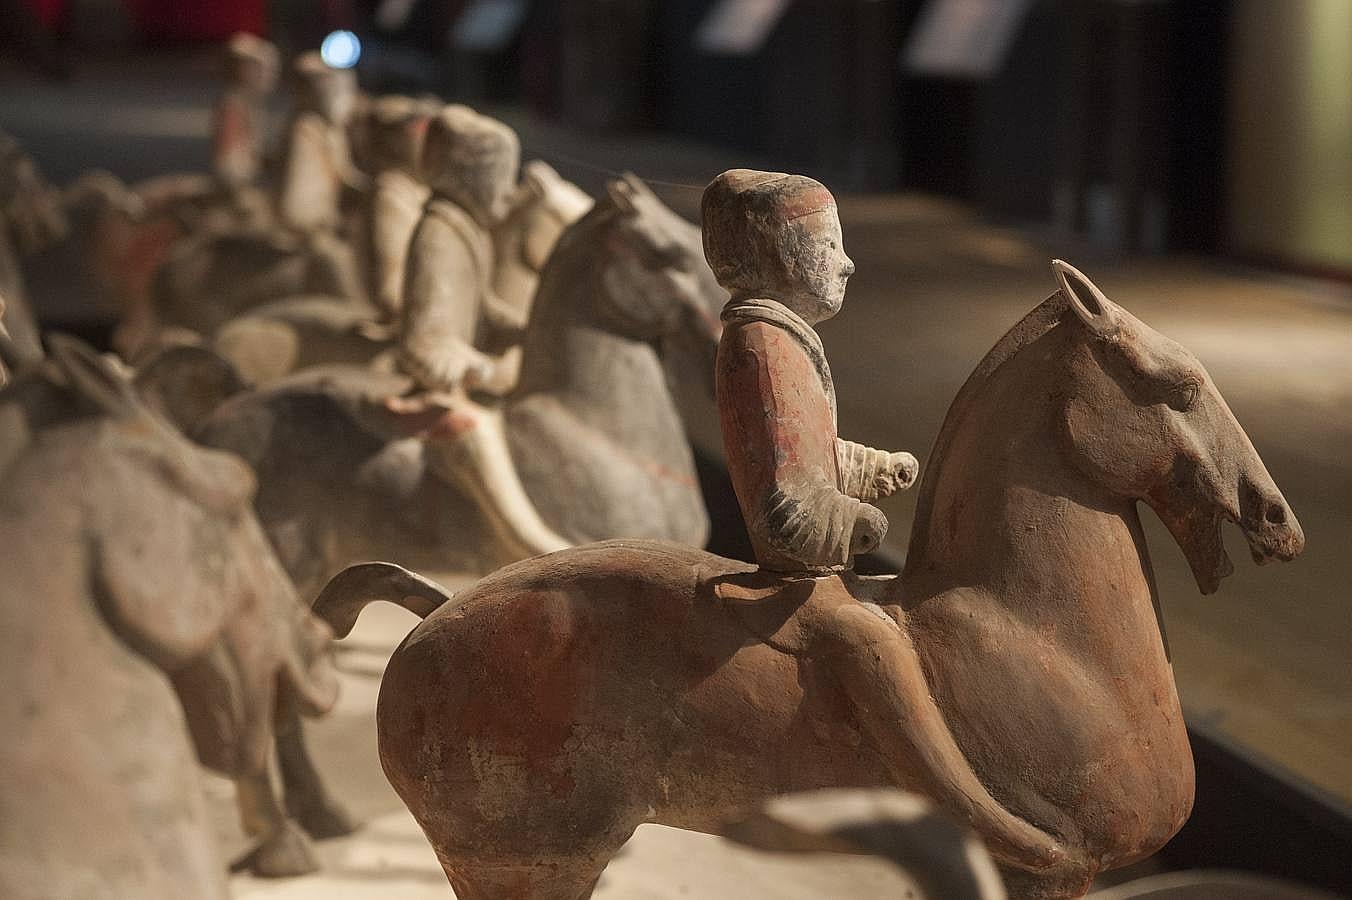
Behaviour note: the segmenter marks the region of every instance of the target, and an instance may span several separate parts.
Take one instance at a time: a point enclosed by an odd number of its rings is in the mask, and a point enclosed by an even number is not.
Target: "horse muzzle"
[[[1305,544],[1304,532],[1286,501],[1274,487],[1264,488],[1244,479],[1239,487],[1239,514],[1235,520],[1245,537],[1255,563],[1262,565],[1275,560],[1290,562],[1303,551]]]

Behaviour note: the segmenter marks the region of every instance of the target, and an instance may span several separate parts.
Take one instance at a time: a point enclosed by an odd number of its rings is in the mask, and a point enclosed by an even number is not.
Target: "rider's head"
[[[737,169],[724,172],[705,188],[702,204],[703,239],[706,257],[720,284],[736,298],[760,296],[778,300],[813,325],[834,315],[842,306],[847,279],[855,267],[843,250],[841,231],[834,198],[822,184],[805,176]]]
[[[425,181],[437,195],[450,199],[464,207],[486,226],[500,222],[510,210],[516,189],[520,157],[520,145],[516,133],[504,123],[477,113],[463,105],[450,105],[432,118],[428,126],[423,148],[422,168]]]
[[[292,81],[295,94],[295,103],[298,110],[317,113],[333,125],[346,126],[351,118],[357,102],[357,86],[354,73],[348,69],[338,69],[328,66],[317,52],[307,52],[297,57],[292,68]]]
[[[400,95],[385,95],[373,101],[367,113],[366,124],[367,152],[369,156],[369,168],[376,172],[391,169],[401,169],[417,174],[424,140],[430,119],[438,110],[424,102]]]
[[[240,32],[231,37],[226,47],[226,78],[231,84],[257,95],[267,95],[275,89],[280,65],[277,47],[270,42],[251,34]]]

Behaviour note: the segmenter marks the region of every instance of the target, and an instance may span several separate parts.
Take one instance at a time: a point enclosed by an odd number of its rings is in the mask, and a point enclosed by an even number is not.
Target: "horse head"
[[[1304,547],[1303,531],[1249,439],[1200,362],[1183,347],[1150,328],[1111,301],[1076,268],[1057,260],[1053,266],[1079,338],[1072,350],[1058,420],[1070,456],[1080,470],[1116,495],[1144,500],[1164,522],[1184,552],[1202,593],[1213,593],[1233,568],[1223,546],[1222,525],[1227,520],[1241,528],[1256,562],[1293,559]]]
[[[718,285],[704,258],[699,228],[673,212],[637,176],[626,174],[607,183],[605,195],[559,246],[567,258],[580,238],[601,249],[587,255],[594,279],[593,318],[603,329],[627,338],[655,344],[666,360],[676,382],[706,379],[711,397],[713,361],[721,331],[719,313],[728,296]]]

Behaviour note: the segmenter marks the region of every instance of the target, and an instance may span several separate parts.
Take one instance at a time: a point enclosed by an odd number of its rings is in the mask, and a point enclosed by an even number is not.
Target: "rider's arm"
[[[280,221],[288,227],[307,233],[337,225],[338,161],[333,159],[324,125],[317,116],[306,114],[297,118],[291,125],[278,191],[276,212]]]
[[[866,502],[871,502],[906,488],[912,484],[918,471],[918,464],[910,453],[881,451],[852,441],[836,439],[836,452],[841,480],[841,489],[848,495]]]
[[[427,197],[427,189],[400,172],[386,172],[376,178],[367,222],[370,259],[371,295],[384,314],[395,319],[402,308],[407,259],[412,238],[422,214]]]
[[[486,377],[490,364],[488,358],[472,346],[481,300],[477,295],[481,283],[475,260],[464,238],[448,221],[432,212],[424,215],[413,236],[407,263],[399,351],[399,366],[426,390],[451,391],[459,387],[467,374],[476,373],[475,377]]]

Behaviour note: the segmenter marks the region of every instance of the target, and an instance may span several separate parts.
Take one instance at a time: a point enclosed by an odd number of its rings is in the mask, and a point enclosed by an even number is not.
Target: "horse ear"
[[[605,184],[607,192],[613,203],[623,214],[631,216],[636,214],[635,195],[633,185],[623,179],[612,179]]]
[[[622,173],[621,177],[631,188],[635,196],[644,195],[656,198],[651,189],[640,177],[633,173],[627,171]]]
[[[140,409],[139,402],[131,382],[115,369],[112,364],[79,339],[63,334],[54,334],[49,337],[51,358],[66,378],[72,390],[114,418],[126,418],[136,414]]]
[[[531,160],[522,166],[520,186],[523,196],[529,196],[538,202],[543,200],[547,194],[549,169],[548,165],[539,160]]]
[[[1109,336],[1117,332],[1119,325],[1118,307],[1110,301],[1081,271],[1059,259],[1051,263],[1061,291],[1080,320],[1094,333],[1101,336]]]

